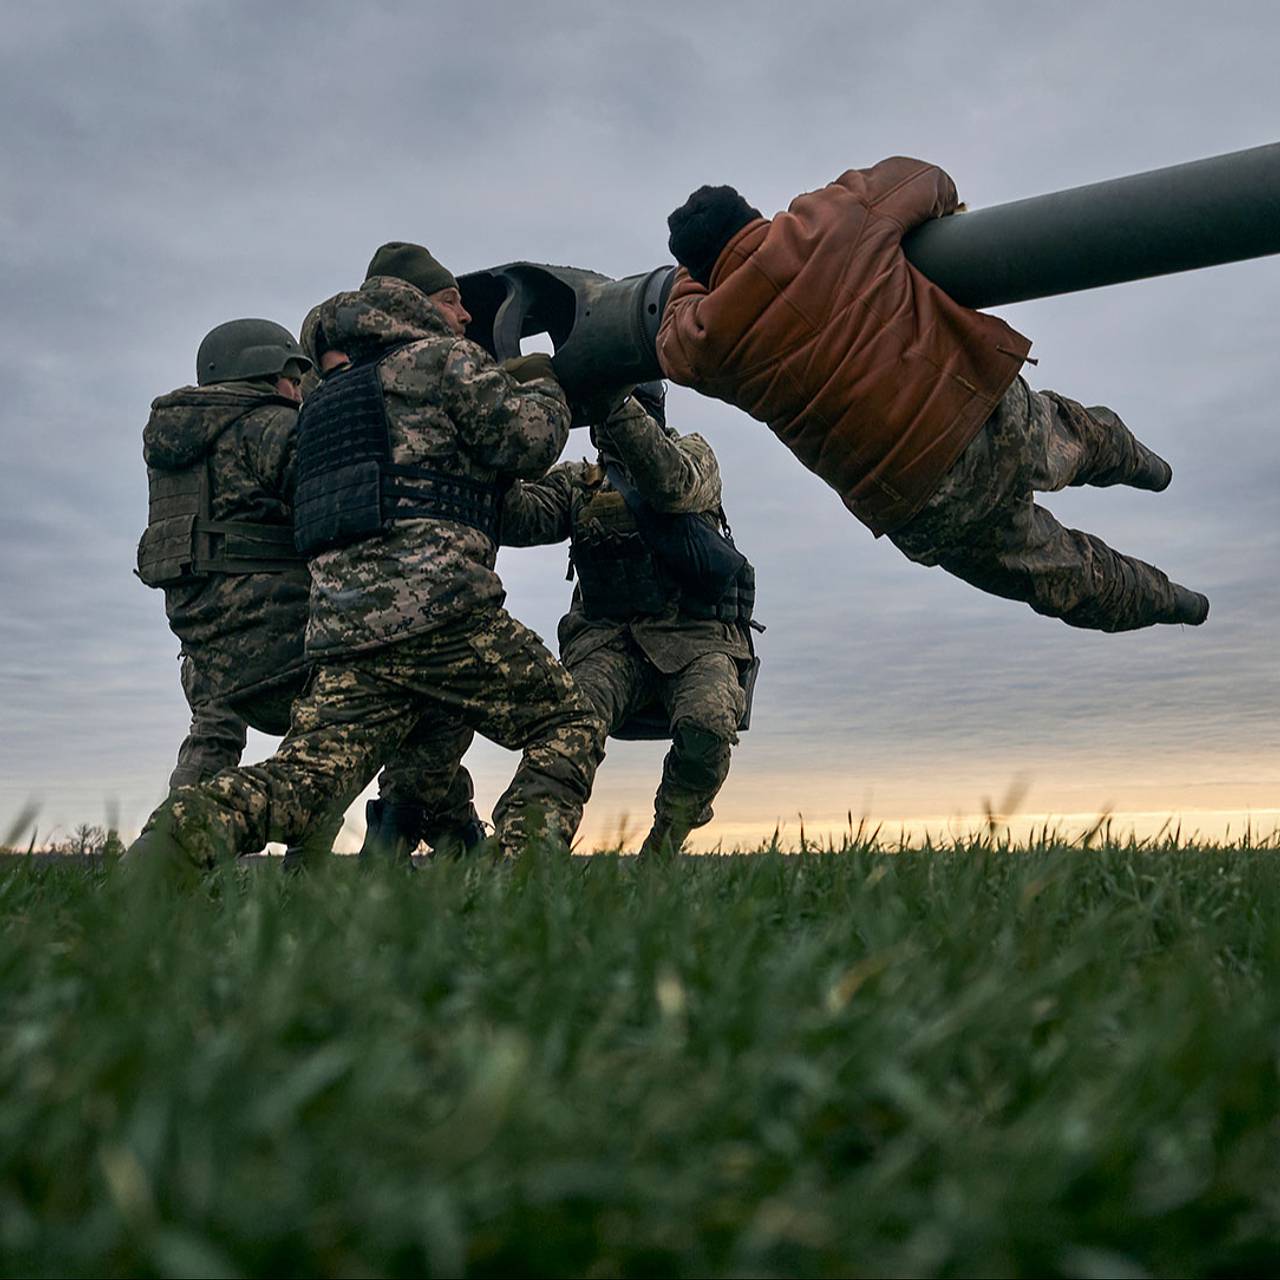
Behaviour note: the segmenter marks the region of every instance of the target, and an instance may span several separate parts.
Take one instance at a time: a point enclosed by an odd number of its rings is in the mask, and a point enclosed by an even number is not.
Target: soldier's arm
[[[444,363],[442,378],[442,405],[457,425],[460,439],[478,464],[517,478],[535,479],[544,475],[557,460],[567,441],[572,415],[564,392],[552,376],[519,383],[502,369],[476,344],[461,338],[455,342]]]
[[[866,170],[850,170],[836,179],[836,184],[850,191],[869,206],[894,218],[906,231],[930,220],[956,212],[959,194],[951,177],[937,166],[910,157],[891,157]]]
[[[571,531],[571,505],[573,484],[582,464],[564,463],[553,468],[543,479],[536,481],[516,481],[507,492],[503,511],[501,541],[503,545],[526,546],[552,544],[567,540]]]
[[[249,419],[255,429],[246,435],[245,444],[251,467],[259,482],[266,491],[291,502],[295,484],[296,440],[297,411],[280,405],[274,405],[259,410]]]
[[[721,479],[717,460],[708,442],[698,434],[673,437],[648,415],[634,398],[628,398],[597,431],[607,450],[625,464],[638,491],[656,510],[669,513],[716,511],[721,504]]]

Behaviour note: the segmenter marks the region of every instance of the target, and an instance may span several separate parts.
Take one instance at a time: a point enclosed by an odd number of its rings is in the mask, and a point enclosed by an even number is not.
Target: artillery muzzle
[[[521,354],[521,339],[546,332],[554,346],[553,369],[574,406],[605,398],[628,386],[662,377],[656,356],[656,336],[676,268],[669,266],[617,280],[590,271],[522,261],[461,275],[458,281],[464,304],[473,317],[467,334],[500,360]]]

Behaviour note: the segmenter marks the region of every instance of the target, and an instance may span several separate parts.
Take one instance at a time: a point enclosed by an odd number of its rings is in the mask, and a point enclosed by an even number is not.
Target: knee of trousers
[[[732,738],[721,732],[689,719],[682,719],[673,726],[673,746],[669,761],[669,773],[672,779],[694,789],[718,788],[727,772],[731,752]]]

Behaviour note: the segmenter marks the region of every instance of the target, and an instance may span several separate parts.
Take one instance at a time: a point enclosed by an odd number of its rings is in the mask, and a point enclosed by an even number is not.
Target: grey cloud
[[[146,503],[138,439],[150,398],[191,379],[194,348],[204,330],[234,314],[265,314],[295,327],[315,300],[352,283],[381,239],[422,238],[459,271],[522,256],[628,274],[667,259],[665,214],[701,181],[732,181],[766,211],[854,166],[900,151],[942,162],[977,206],[1269,141],[1278,17],[1272,5],[1126,7],[1094,2],[1050,10],[1003,0],[869,11],[865,6],[746,4],[361,5],[150,4],[47,6],[10,16],[0,37],[0,287],[8,305],[0,321],[0,536],[0,816],[40,792],[48,821],[96,819],[109,794],[137,821],[161,789],[185,719],[160,599],[129,574]],[[913,565],[868,535],[757,423],[683,392],[672,393],[673,422],[708,435],[722,458],[735,533],[759,565],[765,665],[754,728],[739,752],[743,778],[848,778],[852,804],[906,768],[943,780],[1030,760],[1043,787],[1157,760],[1193,784],[1244,743],[1274,760],[1280,699],[1272,654],[1280,592],[1279,447],[1271,392],[1280,333],[1278,260],[1006,308],[1007,319],[1037,340],[1032,384],[1112,406],[1176,465],[1176,484],[1163,496],[1073,492],[1045,499],[1052,510],[1210,592],[1215,610],[1207,628],[1110,638],[1080,634]],[[550,637],[567,595],[562,550],[502,553],[513,611]],[[656,748],[612,751],[600,792],[643,813],[654,778]],[[476,754],[486,795],[495,792],[510,757],[487,748]]]

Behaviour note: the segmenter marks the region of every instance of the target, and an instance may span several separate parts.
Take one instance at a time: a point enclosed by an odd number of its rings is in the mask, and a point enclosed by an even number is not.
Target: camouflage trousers
[[[189,656],[183,656],[181,668],[181,685],[191,711],[191,727],[179,749],[177,763],[169,781],[170,788],[200,783],[222,771],[239,763],[247,742],[247,729],[251,727],[274,736],[282,736],[287,732],[292,701],[303,689],[302,677],[264,692],[237,697],[226,695],[225,682]]]
[[[192,706],[190,728],[179,748],[175,767],[169,778],[169,789],[197,784],[238,763],[244,751],[247,739],[247,725],[242,718],[222,702],[204,702]]]
[[[568,842],[575,834],[603,748],[603,734],[591,707],[537,636],[500,608],[476,618],[316,667],[306,694],[294,703],[291,729],[275,755],[262,764],[226,771],[199,787],[172,794],[167,806],[184,851],[197,863],[207,865],[300,829],[325,824],[348,807],[378,769],[412,733],[415,748],[447,756],[457,749],[460,724],[523,754],[516,775],[493,811],[497,834],[504,848],[515,851],[539,831]]]
[[[662,674],[629,637],[593,651],[569,668],[574,681],[594,706],[608,734],[621,727],[632,714],[653,703],[660,703],[669,718],[673,743],[664,761],[661,780],[655,798],[655,828],[680,832],[681,839],[690,829],[706,824],[713,816],[712,803],[728,775],[731,755],[745,703],[737,662],[725,653],[704,653],[675,674]]]
[[[471,819],[475,789],[470,773],[460,762],[474,739],[474,730],[459,720],[453,723],[453,732],[434,716],[415,725],[378,778],[379,799],[395,804],[409,803],[421,806],[427,815],[421,839],[433,849],[442,838],[454,833]]]
[[[217,680],[198,663],[184,655],[180,680],[192,712],[191,727],[179,750],[177,764],[169,779],[169,790],[197,785],[238,764],[247,743],[247,730],[251,727],[277,737],[287,733],[292,703],[302,690],[300,679],[250,696],[224,700]],[[329,853],[342,824],[342,815],[337,813],[324,822],[296,828],[277,837],[287,844],[286,863],[309,860]]]
[[[1078,627],[1117,632],[1175,620],[1174,586],[1161,570],[1140,560],[1120,554],[1094,535],[1062,526],[1051,513],[1034,502],[1033,494],[1081,485],[1104,486],[1128,483],[1159,462],[1111,410],[1101,406],[1088,408],[1054,392],[1033,392],[1021,378],[1017,379],[923,509],[889,538],[914,562],[940,567],[986,592],[1027,603],[1034,611]]]
[[[223,701],[216,683],[190,657],[183,658],[181,677],[183,690],[191,709],[191,727],[179,750],[177,764],[169,779],[169,788],[197,785],[238,764],[244,752],[249,726],[276,737],[288,733],[292,703],[303,691],[301,680],[253,697]],[[432,845],[467,822],[471,815],[474,790],[470,774],[460,763],[475,734],[459,722],[454,735],[410,733],[399,753],[386,766],[379,778],[380,796],[391,801],[412,800],[423,805],[428,812],[424,840]],[[334,836],[341,829],[341,821],[333,825]]]

